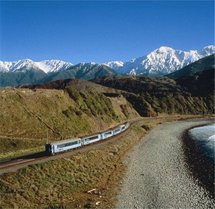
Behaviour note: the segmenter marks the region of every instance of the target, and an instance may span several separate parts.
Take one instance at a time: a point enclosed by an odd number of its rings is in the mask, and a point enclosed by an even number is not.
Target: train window
[[[65,146],[65,144],[61,144],[56,146],[58,147],[56,148],[64,148]]]
[[[57,145],[57,148],[63,148],[69,146],[75,145],[79,143],[79,141],[73,141],[75,142],[71,142],[63,144]]]
[[[94,136],[87,138],[85,139],[92,140],[98,139],[98,135]]]
[[[120,131],[120,129],[115,129],[114,132],[116,132]]]
[[[105,136],[113,133],[112,132],[111,130],[110,132],[108,132],[104,133]]]

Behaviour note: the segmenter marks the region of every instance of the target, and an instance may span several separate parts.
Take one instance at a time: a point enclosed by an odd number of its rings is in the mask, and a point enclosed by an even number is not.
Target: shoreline
[[[205,188],[209,193],[211,197],[215,199],[214,187],[215,183],[214,178],[215,173],[214,170],[214,161],[206,156],[205,155],[201,147],[198,143],[198,142],[192,139],[189,135],[188,131],[194,128],[201,127],[211,124],[209,123],[207,124],[194,126],[187,129],[183,132],[181,138],[182,138],[184,155],[187,164],[187,168],[190,174],[199,185]]]
[[[186,162],[183,147],[182,135],[186,130],[195,126],[204,125],[210,123],[210,119],[206,118],[202,118],[200,119],[195,119],[171,122],[164,123],[152,129],[137,146],[136,145],[125,161],[126,165],[128,169],[123,179],[122,184],[117,197],[117,203],[115,207],[116,209],[129,208],[189,208],[213,208],[215,202],[211,194],[194,179],[188,167],[188,163]]]

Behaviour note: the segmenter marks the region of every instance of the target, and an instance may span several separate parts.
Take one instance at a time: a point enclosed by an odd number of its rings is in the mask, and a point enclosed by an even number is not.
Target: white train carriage
[[[116,135],[122,132],[121,130],[121,126],[119,126],[114,129],[113,130],[113,135]]]
[[[126,125],[124,124],[122,125],[121,126],[121,132],[125,131],[126,129]]]
[[[48,144],[45,145],[45,149],[47,154],[51,154],[52,155],[62,152],[77,148],[82,146],[96,142],[102,140],[106,139],[121,133],[129,128],[130,124],[131,123],[127,122],[107,131],[92,135],[83,137],[82,138],[70,139],[60,141],[52,142]]]
[[[113,136],[113,130],[108,130],[108,131],[101,133],[101,138],[102,140],[105,139],[109,138]]]
[[[131,123],[127,122],[125,124],[127,130],[129,128],[130,124]]]
[[[77,148],[78,147],[82,146],[82,143],[81,138],[78,138],[74,139],[69,139],[60,141],[52,142],[48,144],[46,144],[46,152],[49,154],[54,155],[54,154],[66,151]]]
[[[82,137],[82,143],[85,145],[96,142],[97,141],[101,140],[101,134],[95,134],[97,135],[92,135],[84,137]]]

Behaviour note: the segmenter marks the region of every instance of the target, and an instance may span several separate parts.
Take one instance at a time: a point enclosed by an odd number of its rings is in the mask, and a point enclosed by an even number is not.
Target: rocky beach
[[[118,196],[118,202],[116,206],[117,209],[128,208],[214,208],[215,204],[214,198],[210,193],[193,174],[193,173],[190,169],[190,164],[188,163],[184,148],[183,133],[189,128],[210,123],[210,121],[205,121],[191,120],[189,121],[181,121],[162,124],[154,129],[137,145],[127,158],[125,163],[127,164],[128,170],[123,182],[121,190]]]

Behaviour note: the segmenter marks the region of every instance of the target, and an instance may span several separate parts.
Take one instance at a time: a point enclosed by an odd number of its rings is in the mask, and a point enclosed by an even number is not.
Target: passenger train
[[[127,122],[125,123],[117,126],[112,129],[92,135],[86,136],[80,138],[70,139],[59,141],[49,143],[45,145],[45,150],[48,155],[54,155],[58,153],[63,152],[77,148],[93,143],[107,139],[111,137],[119,134],[123,132],[129,128],[130,124],[131,123]]]

